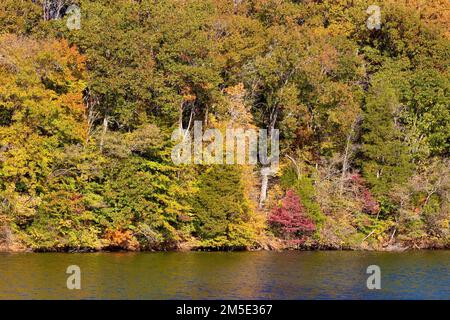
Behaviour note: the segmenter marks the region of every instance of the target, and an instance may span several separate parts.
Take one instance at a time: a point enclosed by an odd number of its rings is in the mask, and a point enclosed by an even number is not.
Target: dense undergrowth
[[[3,0],[0,4],[0,250],[69,251],[116,250],[163,250],[186,249],[221,250],[300,248],[305,249],[354,249],[385,250],[407,248],[448,248],[449,242],[449,54],[449,4],[447,0],[377,1],[382,13],[381,29],[368,30],[366,9],[373,1],[204,0],[136,1],[45,1],[25,1]],[[261,179],[259,165],[175,165],[171,159],[171,132],[180,126],[186,129],[193,120],[202,121],[204,128],[276,128],[280,130],[280,170],[270,178],[268,198],[262,207],[258,206]],[[71,2],[81,7],[81,30],[68,30],[64,13]]]

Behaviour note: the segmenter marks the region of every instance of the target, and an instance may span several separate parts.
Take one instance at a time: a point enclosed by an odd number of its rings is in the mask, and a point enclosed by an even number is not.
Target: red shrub
[[[292,190],[288,190],[285,196],[282,200],[281,206],[273,208],[268,220],[270,224],[279,234],[283,238],[298,243],[305,240],[305,234],[309,233],[315,229],[315,226],[312,220],[305,215],[305,210],[300,201],[300,197]]]
[[[368,188],[364,179],[358,174],[354,174],[351,178],[352,180],[356,185],[358,192],[357,190],[357,195],[362,201],[363,206],[363,210],[365,213],[372,214],[377,214],[380,208],[378,203]]]

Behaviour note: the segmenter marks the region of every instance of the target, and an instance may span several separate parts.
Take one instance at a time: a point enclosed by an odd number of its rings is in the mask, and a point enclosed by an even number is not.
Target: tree
[[[448,233],[447,182],[439,179],[449,154],[449,79],[448,75],[449,37],[448,0],[381,0],[381,29],[367,29],[367,0],[294,1],[290,0],[171,0],[163,1],[95,0],[41,0],[25,1],[3,0],[0,4],[0,232],[10,248],[18,239],[34,250],[87,250],[103,248],[135,250],[172,248],[184,242],[206,248],[241,248],[265,244],[270,206],[257,208],[258,188],[268,204],[284,196],[290,210],[280,206],[277,213],[295,212],[312,220],[315,230],[301,230],[295,217],[290,232],[274,225],[280,237],[300,239],[310,234],[317,245],[336,248],[378,247],[403,239],[421,245],[445,244]],[[174,129],[186,129],[185,136],[192,134],[193,122],[203,120],[203,127],[223,130],[227,127],[280,129],[280,173],[258,180],[256,170],[269,173],[265,166],[174,166],[170,160],[171,134]],[[65,15],[69,3],[81,7],[81,30],[68,30]],[[300,199],[296,200],[284,191],[292,189]],[[361,172],[363,179],[351,179]]]
[[[198,183],[198,191],[194,196],[193,203],[195,234],[201,239],[203,246],[217,248],[223,247],[240,248],[252,246],[255,240],[255,231],[248,201],[245,196],[242,180],[241,171],[238,167],[226,165],[215,165],[206,169],[204,173],[200,176]]]
[[[40,20],[42,17],[42,8],[36,1],[24,1],[18,2],[14,0],[5,0],[0,2],[0,34],[7,33],[12,33],[20,35],[30,35],[37,31]]]
[[[305,210],[300,201],[300,197],[292,190],[288,190],[285,195],[285,196],[281,201],[281,205],[272,209],[271,213],[268,219],[270,225],[281,238],[293,243],[302,243],[310,233],[315,230],[315,225],[305,214]]]
[[[86,140],[86,126],[82,91],[85,86],[85,60],[74,47],[70,47],[66,40],[38,41],[11,35],[2,35],[0,39],[0,165],[0,200],[3,204],[1,210],[6,212],[16,229],[27,232],[30,225],[37,223],[46,227],[50,224],[58,224],[69,215],[78,214],[79,193],[71,185],[57,184],[58,191],[52,188],[52,178],[68,171],[60,171],[55,168],[57,161],[64,153],[65,148],[71,145],[82,145]],[[75,246],[96,245],[92,242],[80,240],[89,233],[90,217],[84,215],[82,225],[78,222],[65,227],[81,233],[69,244]],[[48,242],[42,238],[35,237],[36,241],[30,240],[33,247],[47,246]],[[56,235],[62,236],[57,230],[55,234],[48,234],[43,238],[58,242]],[[61,198],[66,198],[67,202],[59,202]],[[37,236],[30,230],[31,237]]]
[[[373,81],[371,90],[366,102],[366,107],[364,111],[362,144],[363,160],[362,166],[364,176],[377,195],[386,195],[389,190],[396,184],[402,184],[411,174],[413,168],[407,148],[403,141],[402,129],[398,119],[398,114],[400,105],[397,95],[388,80],[381,78]]]

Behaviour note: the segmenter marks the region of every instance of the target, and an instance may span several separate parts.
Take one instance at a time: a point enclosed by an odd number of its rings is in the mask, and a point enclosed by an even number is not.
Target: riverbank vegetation
[[[449,248],[449,189],[450,103],[449,94],[450,28],[449,4],[447,0],[380,0],[381,28],[367,28],[368,8],[374,1],[354,0],[169,0],[165,1],[101,0],[45,0],[25,1],[3,0],[0,4],[0,249],[50,251],[207,249],[212,250],[275,248],[338,249]],[[178,128],[192,130],[194,120],[201,121],[205,129],[231,127],[280,129],[280,169],[268,178],[268,197],[262,204],[260,165],[175,165],[171,159],[171,133]],[[81,29],[67,28],[67,8],[73,3],[81,8]]]

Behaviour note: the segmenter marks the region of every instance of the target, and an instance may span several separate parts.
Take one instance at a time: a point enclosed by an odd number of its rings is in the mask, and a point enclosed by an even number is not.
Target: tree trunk
[[[97,99],[93,98],[88,92],[85,97],[85,101],[87,114],[87,120],[88,128],[86,136],[85,144],[85,148],[87,146],[89,141],[95,130],[95,123],[99,118],[99,113],[95,111],[95,107],[97,103]]]
[[[108,123],[109,119],[107,114],[106,114],[103,120],[103,128],[100,141],[100,152],[103,152],[104,142],[105,137],[108,129]]]
[[[270,168],[268,167],[263,167],[261,170],[261,174],[262,178],[260,195],[259,208],[262,208],[266,199],[267,199],[268,181],[268,177],[270,174]]]
[[[186,132],[183,138],[183,142],[186,139],[189,134],[190,128],[191,127],[194,113],[194,106],[192,106],[190,113],[189,121],[188,123],[188,127],[186,128]]]
[[[346,146],[343,160],[342,171],[340,182],[340,185],[339,192],[341,196],[343,193],[345,181],[346,173],[347,175],[348,164],[349,152],[351,141],[352,132],[350,132],[347,138]]]
[[[268,185],[268,177],[272,174],[272,170],[271,169],[270,164],[267,166],[265,166],[261,168],[261,174],[262,178],[260,195],[259,208],[262,208],[266,199],[267,199]],[[275,127],[276,122],[278,114],[278,107],[275,107],[271,113],[270,116],[269,123],[269,127],[268,134],[270,138],[270,142],[272,139],[273,130]]]
[[[345,181],[347,173],[347,171],[349,167],[349,159],[351,152],[350,150],[356,126],[359,121],[359,117],[357,117],[353,123],[351,127],[350,131],[347,137],[346,145],[344,155],[342,168],[342,172],[340,182],[339,194],[342,195],[344,190]]]
[[[238,6],[241,2],[243,0],[233,0],[233,10],[234,8],[233,13],[236,15],[238,12]]]
[[[297,179],[300,179],[301,175],[301,171],[300,168],[294,158],[288,155],[285,156],[290,160],[291,160],[294,165],[296,169],[297,177]]]
[[[178,119],[179,125],[179,133],[180,137],[182,136],[183,132],[183,119],[184,105],[184,101],[180,103],[179,114],[179,121]]]

